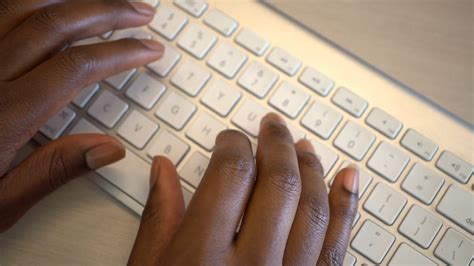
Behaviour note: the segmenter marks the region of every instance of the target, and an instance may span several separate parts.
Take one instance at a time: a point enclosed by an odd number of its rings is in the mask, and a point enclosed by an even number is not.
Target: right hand
[[[203,178],[185,213],[178,175],[172,163],[164,157],[155,157],[151,172],[151,189],[134,247],[129,260],[129,265],[323,265],[342,265],[346,252],[354,217],[357,211],[358,199],[358,169],[351,167],[341,170],[336,176],[328,196],[323,176],[322,167],[310,142],[304,139],[294,144],[290,133],[281,117],[270,113],[262,120],[255,164],[250,142],[244,134],[231,130],[224,131],[217,137],[214,152]],[[240,230],[236,232],[242,218]]]

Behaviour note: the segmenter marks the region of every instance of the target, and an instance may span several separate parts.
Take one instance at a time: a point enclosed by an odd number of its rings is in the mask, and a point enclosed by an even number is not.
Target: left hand
[[[146,25],[153,19],[154,8],[142,3],[130,3],[125,0],[0,0],[0,233],[8,229],[30,208],[42,198],[66,182],[87,172],[117,161],[125,155],[125,148],[119,141],[110,136],[93,134],[64,137],[40,148],[14,169],[9,170],[10,165],[18,150],[25,145],[46,121],[70,102],[82,89],[107,77],[151,62],[160,58],[164,49],[162,45],[154,41],[127,39],[98,44],[70,47],[71,43],[117,29]]]

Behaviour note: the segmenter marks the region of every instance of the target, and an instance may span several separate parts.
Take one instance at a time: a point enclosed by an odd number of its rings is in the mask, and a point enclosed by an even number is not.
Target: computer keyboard
[[[228,15],[200,1],[175,1],[171,3],[161,3],[157,0],[144,1],[158,8],[154,20],[146,27],[111,32],[73,44],[81,45],[124,38],[158,39],[166,48],[163,58],[144,67],[123,72],[84,89],[71,104],[49,120],[39,131],[51,141],[63,135],[83,133],[103,133],[116,136],[124,142],[129,152],[122,161],[96,171],[110,184],[138,203],[139,208],[131,207],[139,214],[147,199],[151,158],[156,155],[165,155],[179,168],[186,205],[199,184],[208,164],[217,133],[230,128],[242,130],[250,137],[254,153],[261,118],[272,110],[286,117],[294,141],[307,137],[313,144],[323,165],[325,179],[330,187],[335,173],[352,162],[359,162],[368,158],[366,166],[360,163],[360,207],[355,220],[350,246],[344,264],[351,265],[357,263],[435,265],[441,262],[458,265],[472,265],[474,250],[474,197],[469,185],[473,168],[470,163],[447,150],[440,151],[440,146],[379,107],[374,106],[353,90],[338,85],[339,81],[333,80],[282,48],[272,47],[270,41],[240,23]]]

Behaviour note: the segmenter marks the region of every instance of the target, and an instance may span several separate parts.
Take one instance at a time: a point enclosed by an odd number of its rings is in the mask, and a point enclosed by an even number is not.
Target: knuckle
[[[270,178],[271,182],[276,188],[285,193],[290,195],[299,194],[301,193],[301,182],[299,172],[295,170],[285,166],[280,166],[276,163],[270,170]]]
[[[35,13],[33,19],[34,23],[32,23],[32,27],[36,30],[43,33],[47,33],[57,35],[67,32],[69,27],[69,23],[68,16],[54,6],[44,8],[42,11]]]
[[[318,265],[343,265],[344,258],[346,253],[346,249],[340,244],[336,244],[334,245],[328,246],[324,246],[321,251],[319,260]]]
[[[1,1],[0,2],[0,17],[13,16],[15,16],[20,13],[20,7],[18,2],[14,0],[3,0]]]
[[[308,152],[297,152],[297,155],[299,163],[304,165],[310,168],[315,170],[316,172],[320,174],[321,178],[323,175],[323,167],[320,161],[316,155],[312,153]]]
[[[315,195],[311,194],[311,195],[302,196],[300,203],[300,208],[307,218],[311,227],[317,230],[321,231],[325,231],[329,223],[330,218],[330,214],[327,197],[326,199],[325,195]]]
[[[247,156],[243,156],[240,152],[234,151],[229,151],[222,154],[217,158],[216,162],[218,174],[225,177],[231,177],[230,180],[234,180],[240,183],[250,183],[254,181],[255,165],[253,159]]]
[[[60,56],[58,62],[59,66],[58,67],[67,73],[68,77],[75,81],[81,81],[88,84],[88,79],[89,74],[93,71],[95,63],[83,52],[81,48],[72,48],[63,52]],[[74,75],[69,76],[72,72]]]
[[[357,196],[354,196],[347,200],[340,200],[337,204],[337,208],[333,208],[333,215],[338,219],[341,221],[347,222],[350,226],[352,224],[352,220],[355,215],[357,211],[357,200],[358,202]]]
[[[63,153],[60,150],[56,149],[49,158],[48,164],[48,176],[49,180],[50,188],[54,190],[64,184],[69,180],[71,176],[66,166]]]

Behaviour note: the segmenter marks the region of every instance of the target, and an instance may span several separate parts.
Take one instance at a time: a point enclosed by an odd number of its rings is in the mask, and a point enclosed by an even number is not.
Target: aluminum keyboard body
[[[186,200],[190,199],[208,163],[217,133],[227,128],[240,129],[248,134],[255,146],[259,119],[268,111],[278,112],[287,118],[294,139],[307,138],[314,143],[325,168],[325,181],[329,185],[338,168],[350,162],[356,162],[364,172],[358,218],[354,226],[346,263],[371,264],[407,263],[407,256],[415,264],[469,264],[473,255],[474,202],[472,189],[473,129],[458,122],[418,96],[399,86],[370,67],[364,65],[261,4],[253,2],[210,1],[191,6],[184,1],[159,3],[157,16],[148,28],[104,35],[110,40],[126,36],[158,39],[167,46],[167,52],[162,60],[136,70],[128,71],[88,88],[69,106],[49,121],[35,138],[43,144],[64,134],[87,132],[101,132],[116,136],[129,148],[127,158],[112,168],[102,168],[94,179],[99,185],[137,213],[141,213],[147,193],[149,165],[154,154],[165,154],[176,164],[181,177]],[[97,38],[82,43],[104,41]]]

